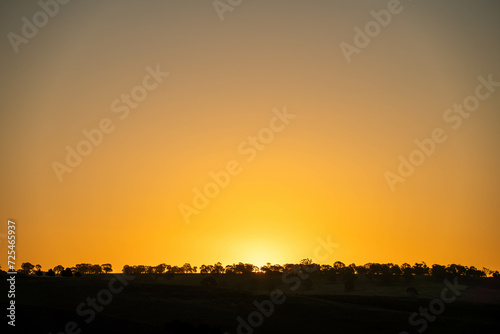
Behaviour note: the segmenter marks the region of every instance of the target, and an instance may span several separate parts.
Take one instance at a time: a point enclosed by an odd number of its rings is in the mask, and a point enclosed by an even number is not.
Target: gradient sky
[[[30,20],[41,9],[36,1],[1,1],[1,114],[0,233],[5,233],[8,218],[17,221],[17,262],[40,263],[45,270],[56,265],[72,266],[78,262],[112,263],[116,272],[125,264],[155,265],[164,262],[172,265],[247,262],[254,264],[296,262],[313,255],[319,237],[341,244],[325,263],[409,262],[452,263],[500,269],[500,177],[500,113],[500,87],[455,131],[442,118],[446,110],[475,92],[479,75],[500,81],[499,1],[401,1],[403,10],[348,64],[339,46],[342,42],[353,44],[355,26],[363,27],[374,18],[369,13],[387,8],[388,1],[244,1],[220,19],[211,1],[69,1],[16,54],[6,34],[21,34],[22,16]],[[414,140],[429,138],[434,128],[442,128],[449,138],[392,193],[383,174],[397,171],[400,155],[407,157],[416,147]],[[209,172],[222,170],[231,159],[239,162],[243,171],[187,224],[180,213],[179,204],[192,205],[193,191],[211,181]],[[59,182],[52,165],[54,161],[65,163],[67,145],[73,148],[85,138],[81,130],[97,128],[103,118],[110,118],[114,128],[82,163]],[[110,108],[113,101],[142,83],[147,67],[157,67],[170,74],[123,120]],[[239,144],[260,132],[283,106],[296,117],[250,163],[238,151]],[[3,270],[7,263],[6,254],[0,258]]]

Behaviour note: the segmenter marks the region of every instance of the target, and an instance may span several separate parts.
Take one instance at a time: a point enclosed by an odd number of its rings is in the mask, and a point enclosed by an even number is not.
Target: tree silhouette
[[[133,268],[128,265],[124,265],[122,269],[122,272],[127,275],[129,275],[133,273]]]
[[[364,266],[356,266],[355,269],[357,274],[366,276],[368,272],[368,269]]]
[[[396,281],[399,281],[400,275],[401,277],[402,272],[401,267],[400,269],[399,265],[394,265],[391,267],[391,271],[394,276]]]
[[[421,263],[415,263],[415,265],[413,267],[413,273],[416,275],[425,275],[429,274],[429,269],[425,262],[422,261]]]
[[[284,270],[283,266],[279,265],[280,264],[275,264],[270,267],[271,271],[271,273],[277,273],[275,274],[283,273],[284,271]]]
[[[290,272],[295,275],[302,273],[324,276],[330,282],[334,283],[340,278],[347,283],[346,289],[353,289],[352,281],[359,276],[364,276],[371,281],[375,280],[387,284],[402,277],[408,282],[412,280],[414,275],[429,275],[437,279],[450,278],[464,276],[470,278],[478,278],[487,277],[500,278],[499,272],[484,268],[480,270],[473,266],[468,267],[457,264],[450,264],[446,266],[434,264],[431,269],[423,261],[412,266],[407,263],[401,265],[390,263],[369,263],[359,266],[353,263],[347,266],[341,261],[334,262],[333,266],[326,264],[320,265],[313,263],[311,259],[302,259],[298,264],[288,263],[282,266],[278,264],[273,265],[269,262],[259,268],[253,264],[241,262],[225,266],[220,262],[210,265],[200,265],[200,274],[239,274],[250,275],[261,273],[268,275],[274,274],[278,275],[286,272]],[[144,274],[149,275],[163,275],[167,278],[172,278],[174,274],[190,274],[197,273],[197,267],[187,263],[179,267],[162,263],[156,266],[134,265],[123,265],[122,273],[138,275]],[[59,274],[64,277],[74,276],[79,277],[83,274],[100,274],[113,272],[111,263],[101,264],[80,263],[73,267],[64,269],[61,264],[46,272],[47,277]],[[20,273],[42,275],[41,266],[26,262],[21,265]]]
[[[64,277],[71,277],[73,274],[72,270],[69,268],[67,268],[62,271],[61,272],[61,276]]]
[[[89,274],[91,271],[91,266],[93,266],[89,263],[79,263],[81,264],[76,264],[76,271],[80,273],[81,274]]]
[[[269,263],[265,263],[267,264],[265,265],[261,267],[260,266],[260,271],[261,271],[265,274],[269,274],[271,271],[271,263],[267,262]]]
[[[57,274],[60,274],[64,269],[65,268],[61,265],[56,265],[58,266],[54,267],[53,271]]]
[[[441,280],[445,279],[447,275],[446,269],[444,266],[440,265],[434,264],[431,269],[431,273],[432,277],[437,278],[435,279]]]
[[[333,264],[333,268],[336,274],[340,274],[345,267],[345,264],[343,262],[337,261]]]
[[[103,271],[107,274],[112,271],[112,265],[108,263],[104,264],[102,264],[102,267],[101,265]]]
[[[312,264],[312,260],[308,258],[304,259],[303,258],[300,262],[301,265],[308,266]]]
[[[24,262],[26,263],[22,263],[21,266],[22,271],[27,274],[31,274],[32,270],[36,267],[35,266],[28,262]]]
[[[194,271],[194,270],[189,263],[185,263],[182,268],[184,269],[182,270],[186,273],[193,273]]]
[[[405,263],[401,266],[403,272],[403,276],[406,282],[409,282],[413,280],[413,270],[411,266],[409,264]]]
[[[183,268],[178,266],[172,266],[169,271],[170,272],[174,274],[184,273],[183,272]]]
[[[482,271],[477,269],[473,266],[472,266],[467,269],[466,274],[467,277],[483,277],[487,275]]]
[[[225,271],[223,266],[222,266],[221,262],[218,262],[213,266],[212,273],[218,274],[222,274]]]
[[[168,266],[164,263],[160,264],[155,267],[155,272],[158,274],[163,274],[165,271],[167,267]]]
[[[102,273],[102,267],[98,264],[93,264],[95,265],[91,265],[89,269],[90,273],[94,274],[98,274]]]
[[[234,264],[232,265],[226,265],[225,269],[225,273],[228,274],[235,274],[235,266]]]

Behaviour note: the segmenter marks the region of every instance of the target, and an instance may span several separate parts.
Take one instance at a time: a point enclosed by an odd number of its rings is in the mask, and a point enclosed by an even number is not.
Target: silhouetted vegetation
[[[390,263],[369,263],[359,266],[353,263],[347,266],[342,262],[336,261],[331,265],[327,264],[319,265],[314,263],[309,259],[303,259],[299,264],[288,263],[283,265],[268,263],[260,268],[252,264],[239,262],[224,266],[221,262],[210,265],[202,264],[199,268],[188,263],[179,266],[162,263],[156,266],[138,265],[125,265],[122,269],[123,274],[136,275],[162,276],[170,279],[174,275],[183,274],[220,275],[245,275],[254,274],[270,276],[277,276],[282,275],[286,272],[291,272],[293,276],[302,273],[306,273],[324,276],[328,282],[333,284],[339,281],[344,282],[345,290],[354,290],[354,283],[358,276],[366,277],[370,281],[386,285],[403,280],[407,282],[412,281],[414,276],[429,276],[439,280],[455,277],[463,277],[472,278],[489,277],[500,278],[499,272],[487,268],[479,269],[473,266],[464,266],[456,264],[451,264],[446,266],[435,264],[430,267],[424,262],[416,263],[412,266],[406,262],[401,265]],[[112,271],[112,265],[108,263],[100,265],[99,264],[81,263],[69,268],[58,265],[44,273],[41,266],[25,262],[17,272],[23,274],[40,276],[44,275],[52,277],[57,276],[69,277],[74,276],[108,274]],[[303,288],[313,284],[305,280]],[[207,283],[201,283],[205,285],[212,285]]]
[[[347,264],[340,261],[320,265],[307,258],[297,263],[274,264],[268,263],[260,267],[242,262],[224,265],[220,262],[195,267],[187,262],[181,266],[162,263],[155,266],[140,265],[123,265],[122,273],[133,276],[121,293],[113,294],[113,304],[105,305],[106,313],[99,314],[84,330],[91,332],[98,327],[102,332],[173,333],[237,333],[242,320],[247,321],[263,310],[270,310],[269,306],[262,308],[276,291],[286,296],[286,305],[275,303],[272,317],[266,317],[258,332],[285,333],[307,332],[307,330],[296,331],[304,321],[299,320],[286,330],[280,325],[303,317],[326,333],[333,313],[343,325],[341,333],[371,332],[372,327],[380,327],[382,332],[400,332],[408,326],[408,317],[423,305],[429,304],[429,298],[439,298],[443,289],[458,278],[467,289],[460,298],[460,302],[446,307],[446,316],[429,325],[441,330],[444,322],[454,334],[463,324],[454,326],[454,321],[468,320],[477,332],[488,332],[498,309],[500,282],[498,271],[454,264],[428,266],[424,261],[415,264],[367,263],[363,265]],[[45,320],[47,314],[60,319],[48,331],[61,327],[86,296],[102,298],[105,287],[119,288],[119,281],[126,275],[112,275],[112,264],[81,263],[68,267],[58,265],[44,272],[41,266],[27,262],[20,265],[26,274],[16,275],[23,280],[19,295],[22,307],[30,311],[33,293],[52,302],[55,295],[55,303],[42,312],[35,309],[30,314]],[[479,312],[467,314],[478,307],[483,310],[479,319]],[[67,308],[70,312],[59,315],[60,310]],[[143,318],[151,322],[144,328]],[[120,331],[114,330],[122,324]],[[71,302],[66,301],[71,295]]]

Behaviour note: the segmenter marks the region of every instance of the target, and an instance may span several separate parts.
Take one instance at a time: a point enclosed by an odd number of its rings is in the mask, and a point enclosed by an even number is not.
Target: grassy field
[[[115,291],[122,285],[115,274],[65,278],[59,277],[18,277],[16,284],[16,326],[13,332],[22,333],[238,333],[397,333],[404,331],[415,333],[424,325],[412,326],[408,318],[421,307],[427,307],[435,298],[440,299],[442,290],[447,287],[444,282],[436,281],[429,277],[416,277],[411,283],[396,282],[386,285],[359,278],[355,283],[355,291],[346,291],[342,282],[331,283],[322,277],[313,277],[312,286],[305,290],[304,285],[292,291],[293,284],[282,283],[281,276],[269,277],[262,275],[227,275],[213,276],[218,286],[203,286],[199,283],[204,276],[195,274],[177,275],[170,279],[138,276],[128,281],[121,291]],[[443,312],[427,323],[426,333],[500,333],[500,287],[497,280],[483,279],[476,281],[461,282],[466,288],[453,302],[446,304]],[[103,309],[95,313],[95,318],[87,323],[90,317],[87,299],[99,296],[112,296],[107,305],[97,304]],[[274,310],[267,309],[268,316],[255,316],[257,309],[255,302],[261,303],[267,300]],[[279,305],[270,302],[271,292],[276,289],[283,292]],[[405,291],[411,286],[418,290],[418,296],[411,296]],[[238,316],[249,324],[245,329],[239,325]],[[113,279],[113,293],[101,293],[102,289],[110,292],[109,283]],[[71,320],[75,322],[75,328],[64,329]],[[247,318],[253,313],[255,326],[251,326],[252,320]],[[7,285],[4,278],[1,287],[7,291]],[[2,300],[2,306],[7,307],[5,295]],[[83,303],[79,314],[76,308]]]

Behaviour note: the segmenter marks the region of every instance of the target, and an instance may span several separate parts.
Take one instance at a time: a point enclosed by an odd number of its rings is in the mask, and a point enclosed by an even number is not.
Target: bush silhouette
[[[61,276],[64,277],[71,277],[73,276],[72,272],[70,268],[68,268],[64,269],[61,273]]]

